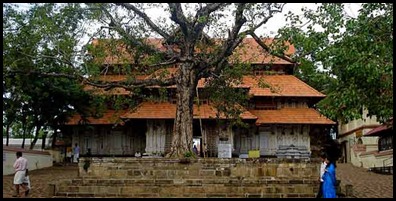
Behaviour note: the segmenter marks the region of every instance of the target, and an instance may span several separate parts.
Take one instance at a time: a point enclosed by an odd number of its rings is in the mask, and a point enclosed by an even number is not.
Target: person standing
[[[199,156],[198,150],[196,145],[194,143],[193,150],[194,154],[197,156]]]
[[[23,184],[26,176],[26,170],[28,167],[28,162],[26,158],[22,157],[22,153],[23,152],[19,151],[15,153],[17,158],[15,161],[13,165],[13,167],[15,170],[14,180],[13,183],[15,187],[16,193],[17,194],[13,196],[16,197],[21,197],[21,195],[23,196],[27,190],[27,186]],[[23,193],[20,193],[20,189],[23,188],[25,191]]]
[[[74,163],[78,163],[79,161],[80,148],[76,142],[75,145],[75,146],[73,150],[73,161]]]
[[[323,195],[322,190],[323,182],[323,178],[322,178],[325,171],[326,165],[327,167],[326,158],[326,154],[323,152],[321,152],[320,155],[321,162],[320,169],[320,174],[319,179],[320,183],[318,192],[316,198],[322,198]]]
[[[66,163],[72,163],[73,154],[72,151],[72,146],[68,147],[66,149]]]
[[[327,163],[322,179],[323,179],[322,190],[323,198],[336,198],[336,163],[327,153],[325,157],[325,159],[326,165]]]

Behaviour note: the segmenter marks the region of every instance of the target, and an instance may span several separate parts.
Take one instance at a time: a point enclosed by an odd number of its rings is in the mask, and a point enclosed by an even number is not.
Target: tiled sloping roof
[[[134,63],[134,59],[132,58],[130,53],[128,53],[126,49],[124,43],[123,45],[121,41],[114,41],[117,43],[110,43],[110,39],[95,39],[91,42],[94,46],[99,47],[100,44],[105,51],[106,49],[105,53],[106,57],[95,57],[95,61],[98,63],[105,64],[117,64]],[[147,44],[148,44],[153,46],[157,48],[162,51],[163,51],[167,50],[162,45],[162,39],[156,38],[146,38]],[[112,52],[117,52],[115,53]]]
[[[241,43],[235,50],[233,54],[230,58],[232,60],[233,58],[237,58],[242,62],[247,62],[257,64],[291,64],[290,62],[280,58],[271,55],[266,51],[252,38],[245,38]],[[290,55],[294,53],[295,49],[293,45],[287,44],[289,48],[287,49],[285,53],[286,55]],[[273,42],[274,38],[266,38],[264,41],[265,44],[269,45]]]
[[[294,76],[292,75],[263,75],[259,76],[243,76],[243,83],[238,85],[237,87],[250,88],[249,94],[256,96],[275,96],[298,97],[325,97],[325,95],[319,92]],[[116,88],[106,91],[102,88],[99,88],[87,85],[83,88],[86,90],[91,90],[95,93],[104,94],[102,93],[113,94],[130,94],[130,92],[122,88]],[[113,81],[122,81],[126,80],[126,75],[107,75],[105,76],[101,76],[100,80]],[[205,87],[205,79],[203,78],[198,81],[198,88],[202,88]],[[147,79],[155,75],[151,75],[149,76],[137,76],[136,79]],[[173,74],[177,71],[173,67],[169,72]],[[174,88],[177,86],[173,85],[166,88]],[[158,86],[154,86],[150,88],[160,87]],[[155,72],[156,75],[160,72]],[[267,85],[271,87],[267,87]]]
[[[100,75],[98,79],[98,80],[111,82],[120,81],[126,81],[128,77],[129,76],[123,75],[108,75],[104,74],[106,75]],[[138,80],[142,80],[146,78],[148,76],[146,75],[137,75],[132,77],[134,77],[134,78]]]
[[[252,114],[257,116],[258,118],[256,122],[257,125],[262,124],[277,124],[275,123],[284,124],[336,124],[336,123],[327,118],[319,113],[319,112],[312,108],[283,108],[278,110],[249,110]]]
[[[248,62],[258,64],[270,64],[268,63],[277,64],[289,64],[291,63],[278,57],[274,57],[260,47],[253,38],[245,38],[241,43],[235,50],[233,56],[232,54],[230,58],[232,63],[233,58],[238,58],[242,62]],[[126,52],[125,46],[120,43],[116,47],[117,54],[111,57],[111,51],[107,52],[105,58],[96,58],[96,61],[105,64],[118,64],[133,63],[133,60],[129,53]],[[162,44],[163,39],[155,38],[146,38],[147,43],[164,52],[166,49]],[[92,44],[97,46],[98,44],[104,45],[104,44],[108,45],[110,40],[108,39],[94,39]],[[293,45],[287,44],[289,48],[285,53],[286,55],[290,55],[294,53],[295,49]],[[268,45],[272,43],[274,39],[272,38],[267,38],[262,40]],[[221,42],[218,40],[214,42],[216,43]],[[107,48],[110,49],[110,47]]]
[[[157,79],[162,77],[160,76],[164,76],[161,78],[169,78],[172,76],[177,76],[178,72],[177,73],[178,68],[172,67],[173,68],[161,69],[160,69],[149,75],[144,78],[146,79],[157,78]],[[206,78],[201,78],[198,82],[197,87],[200,88],[204,88],[206,84]],[[235,87],[244,88],[249,88],[249,86],[245,84],[239,84]],[[176,88],[176,85],[172,85],[167,87],[165,88]],[[160,86],[152,86],[148,88],[157,88]]]
[[[393,118],[388,121],[388,122],[381,125],[371,130],[364,135],[365,136],[380,136],[382,131],[388,130],[389,129],[393,129]]]
[[[201,78],[198,82],[197,87],[200,88],[205,88],[206,84],[207,86],[206,79],[207,78]],[[250,88],[250,86],[249,85],[244,83],[242,83],[235,85],[236,84],[232,85],[236,88]]]
[[[89,117],[86,119],[88,120],[87,124],[96,125],[110,124],[114,124],[119,122],[122,121],[119,117],[127,111],[125,110],[121,110],[117,111],[113,110],[107,110],[107,111],[103,113],[103,116],[99,118]],[[65,125],[78,125],[83,123],[82,118],[79,114],[75,114],[77,115],[72,116],[69,120]]]
[[[319,92],[294,76],[292,75],[264,75],[260,76],[243,76],[243,83],[250,86],[249,94],[256,96],[276,96],[299,97],[325,97],[325,95]]]
[[[131,92],[126,90],[123,88],[119,87],[113,88],[109,90],[105,90],[104,88],[95,87],[90,85],[85,85],[84,88],[85,91],[89,91],[93,93],[94,94],[101,94],[122,95],[126,95],[131,94]]]
[[[174,119],[176,115],[176,104],[172,104],[167,102],[161,102],[157,103],[151,102],[144,102],[135,109],[122,115],[121,118],[126,119]],[[216,118],[216,110],[211,106],[207,104],[201,104],[200,106],[194,105],[193,112],[194,110],[193,119],[207,119]],[[250,113],[251,112],[246,111],[241,114],[241,118],[246,119],[255,119],[258,118]],[[224,118],[224,116],[220,116],[220,118]]]

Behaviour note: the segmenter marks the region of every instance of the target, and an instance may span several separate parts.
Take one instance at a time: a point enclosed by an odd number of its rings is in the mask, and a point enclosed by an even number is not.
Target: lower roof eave
[[[327,126],[336,125],[336,123],[320,123],[304,122],[269,122],[267,123],[256,123],[257,126],[268,125],[278,124],[283,125],[292,125],[290,124],[299,125],[318,125]]]

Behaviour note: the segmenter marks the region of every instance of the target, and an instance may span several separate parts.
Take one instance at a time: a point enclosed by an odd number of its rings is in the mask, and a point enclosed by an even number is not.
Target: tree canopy
[[[344,4],[336,3],[321,4],[316,10],[305,9],[302,17],[291,13],[287,14],[290,24],[279,31],[279,37],[294,44],[297,50],[294,59],[300,63],[296,75],[316,89],[321,91],[328,96],[317,104],[318,109],[329,118],[342,123],[346,123],[352,120],[362,118],[362,108],[367,109],[369,117],[375,115],[379,121],[384,122],[393,116],[393,3],[363,3],[356,18],[346,14]]]

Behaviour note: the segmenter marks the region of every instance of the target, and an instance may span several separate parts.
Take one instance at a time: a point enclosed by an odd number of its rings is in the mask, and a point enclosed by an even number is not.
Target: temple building
[[[219,157],[220,147],[230,147],[232,157],[248,157],[250,151],[258,151],[260,157],[281,157],[302,158],[313,157],[319,149],[318,145],[325,137],[329,135],[329,131],[336,123],[322,115],[313,106],[326,96],[293,75],[296,69],[296,65],[285,60],[268,54],[251,38],[246,38],[232,56],[251,65],[252,72],[242,77],[242,82],[234,87],[245,91],[250,98],[245,107],[240,106],[242,111],[240,118],[247,126],[230,126],[230,118],[224,115],[220,115],[210,100],[205,94],[206,80],[202,78],[198,83],[193,115],[193,141],[202,157]],[[75,114],[62,128],[62,137],[68,138],[73,146],[76,142],[80,145],[82,153],[86,153],[89,148],[93,155],[108,156],[133,156],[137,151],[147,155],[164,156],[170,149],[172,137],[173,123],[176,113],[176,86],[160,87],[148,87],[142,92],[157,95],[164,91],[167,97],[160,99],[139,99],[133,97],[132,93],[122,88],[115,88],[107,90],[86,85],[85,89],[99,95],[114,96],[122,96],[134,98],[136,107],[124,107],[120,109],[114,107],[115,102],[110,102],[102,115],[84,118],[79,114]],[[125,81],[127,76],[125,71],[120,70],[127,61],[121,61],[109,56],[104,59],[100,79],[108,81]],[[147,79],[161,74],[162,70],[158,70],[152,73],[135,75],[135,79]],[[161,39],[149,38],[149,42],[161,50]],[[176,74],[178,69],[174,66],[166,70],[167,76]],[[294,46],[289,46],[288,54],[294,53]],[[271,42],[272,38],[265,41]],[[94,44],[99,42],[95,39]]]

